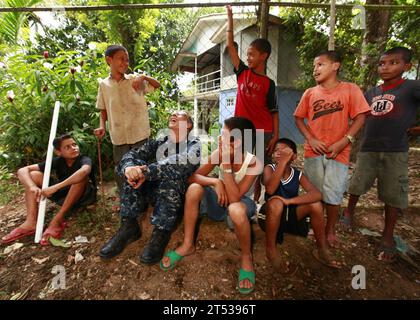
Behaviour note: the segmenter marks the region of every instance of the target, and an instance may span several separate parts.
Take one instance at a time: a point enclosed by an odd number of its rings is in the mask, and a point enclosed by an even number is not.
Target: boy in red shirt
[[[238,86],[234,116],[247,118],[254,124],[258,135],[258,130],[264,130],[264,163],[268,164],[276,142],[279,136],[279,126],[278,107],[276,101],[275,82],[266,75],[266,64],[271,52],[271,46],[267,39],[257,39],[251,42],[247,50],[247,60],[248,66],[242,61],[241,61],[234,43],[233,34],[233,18],[231,6],[227,6],[228,25],[227,28],[227,46],[237,79]],[[254,200],[258,200],[260,192],[260,183],[257,183],[254,198]]]
[[[309,180],[322,192],[327,214],[326,237],[331,247],[337,247],[338,243],[335,233],[335,226],[343,196],[347,186],[348,172],[351,145],[354,141],[354,137],[365,122],[365,115],[370,109],[359,87],[353,83],[341,82],[338,78],[341,59],[338,53],[333,51],[326,51],[319,54],[314,60],[314,69],[313,74],[318,85],[305,91],[295,111],[296,124],[306,140],[304,151],[305,162],[304,167]],[[306,125],[304,119],[308,119]]]

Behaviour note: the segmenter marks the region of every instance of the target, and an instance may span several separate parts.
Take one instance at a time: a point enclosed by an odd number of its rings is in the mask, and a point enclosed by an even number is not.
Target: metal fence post
[[[260,11],[260,28],[259,37],[262,38],[267,39],[268,33],[268,27],[269,7],[270,9],[268,2],[270,1],[268,0],[261,0]]]

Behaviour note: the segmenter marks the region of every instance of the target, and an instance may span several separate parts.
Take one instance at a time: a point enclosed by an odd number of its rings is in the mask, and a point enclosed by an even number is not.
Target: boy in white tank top
[[[174,250],[167,253],[161,261],[160,266],[163,270],[171,270],[182,258],[195,252],[194,236],[195,228],[199,215],[205,215],[212,220],[223,221],[229,216],[233,223],[235,232],[241,248],[241,265],[237,285],[239,292],[245,294],[252,292],[255,285],[255,275],[251,252],[251,225],[249,220],[255,213],[256,205],[250,197],[255,180],[262,171],[262,163],[251,153],[255,144],[255,128],[250,120],[240,117],[231,117],[225,121],[219,141],[219,148],[211,154],[207,162],[201,166],[189,179],[190,185],[186,195],[184,211],[184,239],[183,244]],[[207,175],[218,165],[222,172],[221,178],[214,178]]]

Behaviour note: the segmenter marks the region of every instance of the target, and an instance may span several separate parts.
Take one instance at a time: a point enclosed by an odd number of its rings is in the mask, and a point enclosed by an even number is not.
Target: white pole
[[[50,134],[49,139],[47,155],[44,173],[43,178],[42,189],[47,188],[49,184],[53,152],[53,141],[56,135],[56,132],[59,114],[60,102],[56,100],[55,104],[52,121]],[[46,198],[42,197],[40,201],[39,205],[35,238],[35,243],[39,243],[41,239],[43,231],[44,222],[46,206]]]

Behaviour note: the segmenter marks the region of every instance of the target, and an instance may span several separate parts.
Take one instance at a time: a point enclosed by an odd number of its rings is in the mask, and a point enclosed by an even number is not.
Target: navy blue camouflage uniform
[[[168,231],[172,231],[178,215],[182,213],[184,198],[188,185],[188,179],[200,165],[201,145],[199,139],[195,137],[186,141],[178,143],[171,142],[166,136],[164,139],[156,140],[149,140],[144,144],[138,148],[132,149],[124,155],[117,168],[117,172],[120,176],[125,177],[124,172],[127,167],[136,166],[147,165],[147,170],[143,172],[147,180],[136,190],[125,179],[121,194],[121,207],[120,214],[122,218],[136,218],[144,214],[150,202],[155,207],[151,219],[151,224],[162,230]]]

